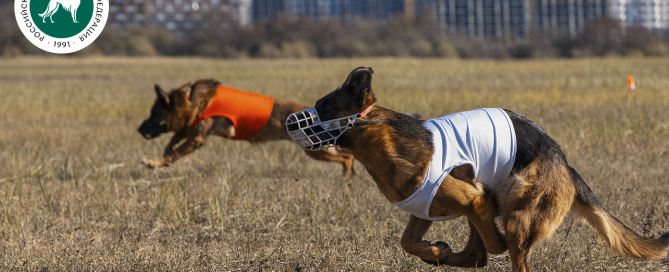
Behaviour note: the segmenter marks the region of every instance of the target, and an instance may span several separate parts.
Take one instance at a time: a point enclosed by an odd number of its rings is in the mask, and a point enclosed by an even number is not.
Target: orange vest
[[[273,109],[274,99],[268,96],[243,91],[224,86],[219,86],[216,94],[209,105],[194,121],[194,125],[205,119],[213,117],[225,117],[231,120],[236,131],[235,137],[228,137],[225,135],[218,135],[226,138],[238,140],[247,140],[256,134],[267,122]]]

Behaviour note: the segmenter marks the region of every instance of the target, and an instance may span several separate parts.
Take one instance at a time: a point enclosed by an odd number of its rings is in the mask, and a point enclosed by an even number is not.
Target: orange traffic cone
[[[636,89],[633,77],[630,74],[627,78],[627,87],[629,91],[634,91]]]

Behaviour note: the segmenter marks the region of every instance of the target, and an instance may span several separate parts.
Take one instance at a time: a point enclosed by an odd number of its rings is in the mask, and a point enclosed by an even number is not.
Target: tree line
[[[542,58],[608,56],[669,56],[668,48],[660,33],[640,26],[623,27],[619,20],[603,17],[587,22],[575,38],[565,33],[543,33],[539,31],[531,31],[523,38],[502,37],[498,38],[472,38],[458,33],[444,34],[427,14],[412,20],[398,14],[383,24],[375,23],[359,18],[314,20],[308,17],[279,14],[272,20],[242,27],[229,17],[218,14],[204,14],[199,28],[194,31],[179,34],[160,27],[125,26],[109,24],[93,44],[74,55],[169,56],[197,56],[217,58],[284,58],[377,57],[384,56],[407,57],[470,58]],[[6,57],[28,54],[45,54],[24,38],[19,29],[13,14],[13,5],[7,4],[0,8],[0,51]]]

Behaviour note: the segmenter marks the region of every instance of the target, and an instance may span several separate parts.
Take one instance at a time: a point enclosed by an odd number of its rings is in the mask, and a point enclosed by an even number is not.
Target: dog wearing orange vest
[[[289,114],[309,107],[292,102],[276,99],[264,95],[246,92],[221,85],[217,80],[199,80],[192,84],[187,83],[168,92],[162,89],[159,85],[155,84],[156,100],[152,108],[150,117],[144,121],[138,129],[139,133],[147,139],[153,139],[166,132],[176,132],[166,147],[162,158],[157,160],[144,159],[142,163],[151,168],[167,166],[203,146],[208,136],[215,135],[234,140],[244,140],[255,143],[277,140],[290,140],[284,122]],[[348,176],[354,173],[353,164],[353,155],[346,150],[338,147],[319,151],[306,151],[307,155],[317,160],[337,162],[343,166],[344,175]],[[176,147],[182,140],[182,144]]]

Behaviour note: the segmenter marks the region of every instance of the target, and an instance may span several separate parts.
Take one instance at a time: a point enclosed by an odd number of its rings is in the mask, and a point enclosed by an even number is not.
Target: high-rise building
[[[333,18],[343,20],[356,16],[378,23],[382,23],[399,13],[412,18],[429,14],[436,24],[446,33],[463,33],[471,37],[524,37],[531,29],[546,32],[565,32],[575,36],[586,22],[600,16],[608,16],[619,19],[626,25],[641,25],[648,28],[669,28],[669,0],[110,0],[110,22],[124,24],[159,25],[175,31],[189,31],[196,28],[204,12],[218,12],[227,13],[241,25],[262,21],[271,20],[279,12],[294,15],[308,16],[315,19]]]
[[[669,0],[612,0],[610,16],[620,19],[625,25],[640,25],[650,29],[656,29],[669,28]]]
[[[472,37],[499,37],[504,36],[523,37],[532,29],[548,32],[566,31],[573,36],[576,35],[586,21],[591,20],[599,16],[608,16],[612,0],[416,0],[415,8],[417,16],[428,11],[444,31],[465,33]]]
[[[396,14],[404,12],[405,8],[405,2],[413,2],[409,0],[253,0],[253,17],[254,21],[263,21],[273,18],[276,13],[281,12],[293,15],[305,15],[315,19],[332,18],[343,19],[352,16],[358,16],[371,21],[384,21]]]
[[[110,13],[109,22],[122,25],[130,25],[134,24],[147,26],[150,25],[157,25],[178,32],[190,31],[198,27],[204,13],[224,13],[228,14],[241,25],[245,25],[251,23],[251,19],[250,10],[251,4],[250,0],[110,0]]]
[[[330,11],[329,7],[333,1],[329,0],[289,0],[289,5],[286,13],[300,15],[304,15],[308,16],[312,18],[323,18],[329,16]]]
[[[587,21],[600,17],[608,16],[610,8],[610,0],[535,0],[533,27],[545,32],[558,31],[567,31],[571,36],[575,36]]]
[[[272,19],[277,13],[281,12],[285,13],[289,4],[289,0],[252,0],[252,17],[254,22],[266,21]]]
[[[445,32],[458,32],[465,33],[471,37],[510,36],[522,36],[526,34],[530,26],[530,0],[415,0],[415,8],[416,16],[420,16],[428,12]]]

